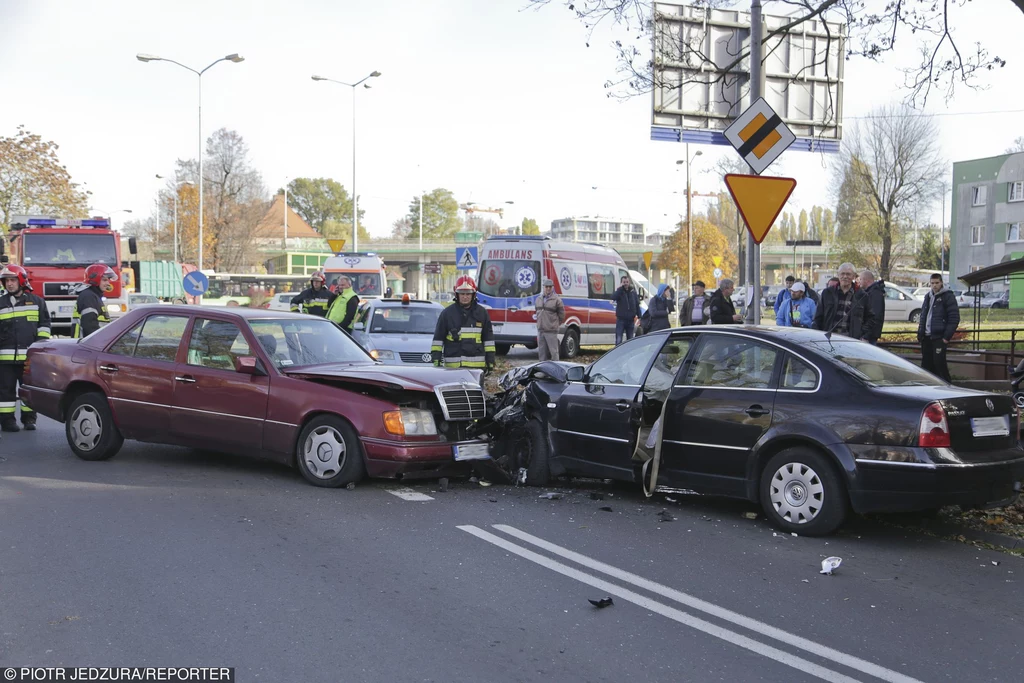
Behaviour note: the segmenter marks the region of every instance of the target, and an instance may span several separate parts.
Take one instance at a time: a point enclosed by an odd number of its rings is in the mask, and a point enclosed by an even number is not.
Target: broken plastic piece
[[[599,508],[601,511],[612,512],[613,510],[611,506],[603,506]]]
[[[481,480],[478,482],[480,486],[484,487],[488,487],[492,485],[490,481]]]
[[[830,575],[842,564],[842,558],[833,556],[822,561],[822,569],[819,573]]]
[[[353,490],[357,487],[356,486],[354,482],[349,482],[346,486],[347,491],[348,490]]]
[[[755,512],[746,512],[742,514],[744,518],[753,520],[758,518],[758,514]]]
[[[611,597],[606,597],[599,600],[587,599],[591,604],[598,608],[603,608],[614,605],[613,601]]]
[[[548,492],[543,494],[538,497],[542,499],[552,500],[556,500],[562,498],[562,494],[554,492]]]
[[[519,468],[517,483],[520,485],[525,485],[527,481],[528,472],[527,468]]]
[[[665,510],[661,510],[657,515],[660,521],[664,522],[668,522],[675,521],[675,517]]]

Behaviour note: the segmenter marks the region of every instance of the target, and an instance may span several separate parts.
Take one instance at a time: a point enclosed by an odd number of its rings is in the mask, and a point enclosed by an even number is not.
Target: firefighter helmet
[[[326,279],[325,275],[323,271],[316,271],[311,275],[310,280],[311,284],[318,281],[322,284],[326,284]]]
[[[21,288],[31,290],[31,286],[29,282],[27,271],[22,266],[14,264],[3,266],[3,270],[0,273],[0,280],[11,278],[16,278]]]
[[[456,282],[454,290],[457,293],[477,293],[477,288],[475,282],[472,277],[466,276],[462,276]]]
[[[108,291],[113,288],[111,283],[109,289],[103,286],[102,281],[106,278],[113,280],[118,278],[113,269],[106,265],[101,263],[97,263],[90,266],[86,269],[84,281],[89,285],[99,287]]]

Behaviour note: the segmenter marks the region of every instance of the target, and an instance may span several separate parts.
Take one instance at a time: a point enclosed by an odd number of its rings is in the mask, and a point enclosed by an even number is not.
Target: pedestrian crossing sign
[[[457,269],[462,270],[476,270],[479,264],[478,257],[478,248],[474,246],[472,247],[456,247],[456,261]]]

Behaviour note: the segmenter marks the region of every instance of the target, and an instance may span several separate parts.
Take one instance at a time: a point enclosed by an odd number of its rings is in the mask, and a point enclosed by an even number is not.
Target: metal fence
[[[1021,359],[1021,352],[1024,348],[1018,348],[1024,341],[1024,331],[1019,328],[957,330],[965,335],[950,341],[947,350],[947,364],[954,365],[977,366],[985,376],[977,379],[994,380],[1009,379],[1008,368],[1017,364]],[[916,341],[885,341],[885,337],[915,334],[910,332],[884,334],[877,345],[898,354],[910,360],[921,362],[921,350],[920,343]],[[993,334],[1002,336],[1008,332],[1009,339],[983,339],[983,335]]]

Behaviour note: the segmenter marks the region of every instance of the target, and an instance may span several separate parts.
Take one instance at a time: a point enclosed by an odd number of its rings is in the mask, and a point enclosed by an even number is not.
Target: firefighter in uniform
[[[326,317],[328,311],[336,296],[325,287],[326,279],[323,271],[318,271],[312,274],[310,281],[310,286],[292,299],[290,308],[291,312],[300,312],[321,317]]]
[[[446,308],[439,317],[431,347],[433,364],[437,366],[478,369],[486,371],[494,368],[496,349],[492,325],[487,310],[476,301],[476,284],[470,276],[463,276],[458,279],[454,290],[458,301]]]
[[[26,270],[19,265],[9,265],[0,270],[0,284],[4,290],[0,294],[0,430],[10,432],[20,431],[15,418],[18,400],[17,387],[23,376],[28,347],[35,342],[50,338],[50,319],[44,299],[32,293]],[[30,407],[21,403],[21,420],[26,430],[35,430],[36,416]]]
[[[358,310],[359,298],[352,287],[350,277],[342,275],[337,279],[337,293],[327,310],[327,318],[338,324],[347,332],[351,333]]]
[[[86,269],[84,281],[87,287],[79,293],[73,318],[73,326],[72,337],[77,338],[83,338],[88,336],[110,321],[103,297],[105,293],[113,290],[113,281],[117,279],[117,275],[109,266],[100,263],[90,266]]]

